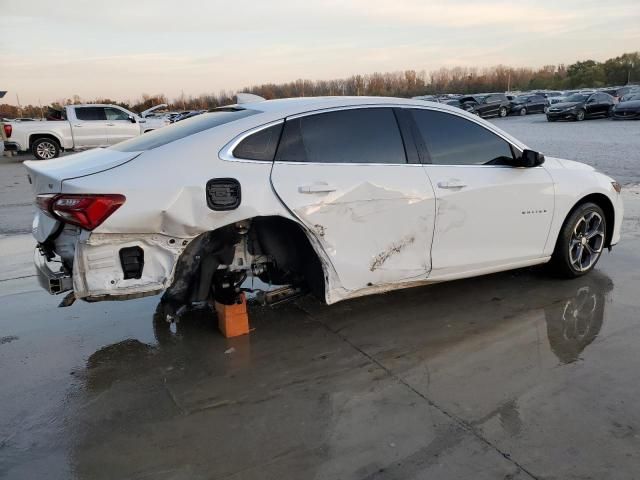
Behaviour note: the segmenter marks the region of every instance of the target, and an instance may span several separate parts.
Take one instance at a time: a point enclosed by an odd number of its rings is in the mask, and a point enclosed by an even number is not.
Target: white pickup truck
[[[139,115],[116,105],[95,104],[67,105],[62,111],[58,111],[46,121],[18,122],[3,122],[0,126],[3,130],[4,150],[22,152],[31,151],[36,159],[43,160],[58,157],[62,150],[79,150],[112,145],[122,141],[162,127],[169,124],[168,120],[144,117],[152,111],[167,105],[159,105],[143,112]]]

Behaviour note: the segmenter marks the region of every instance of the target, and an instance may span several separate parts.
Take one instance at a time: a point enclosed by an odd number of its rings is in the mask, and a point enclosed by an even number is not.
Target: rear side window
[[[134,152],[150,150],[197,133],[259,113],[260,112],[253,110],[244,109],[240,110],[221,110],[203,114],[190,118],[119,143],[109,148],[119,151],[126,152]]]
[[[492,132],[474,122],[452,114],[428,110],[414,110],[412,112],[419,131],[427,148],[432,164],[443,165],[504,165],[514,160],[510,144]]]
[[[407,163],[403,143],[394,113],[391,108],[366,108],[344,110],[301,117],[286,122],[275,160],[320,163],[352,163],[403,164]]]
[[[273,161],[274,159],[283,125],[281,122],[280,124],[260,130],[241,141],[233,151],[234,158],[266,161]]]
[[[106,120],[105,110],[104,107],[75,107],[75,112],[77,119],[87,121]]]
[[[105,110],[106,114],[106,118],[109,120],[129,120],[129,115],[125,112],[122,110],[115,108],[110,107],[106,107]]]

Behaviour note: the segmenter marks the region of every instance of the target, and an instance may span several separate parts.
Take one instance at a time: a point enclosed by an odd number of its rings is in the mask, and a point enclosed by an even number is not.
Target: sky
[[[45,104],[75,95],[88,100],[96,97],[135,101],[143,94],[165,93],[171,100],[180,96],[238,90],[244,87],[269,82],[282,82],[302,78],[315,80],[347,77],[351,75],[412,69],[429,71],[444,67],[462,66],[485,67],[499,64],[534,67],[590,59],[601,60],[640,49],[640,0],[512,0],[508,1],[440,0],[225,0],[0,0],[0,89],[9,91],[1,102],[23,104]]]

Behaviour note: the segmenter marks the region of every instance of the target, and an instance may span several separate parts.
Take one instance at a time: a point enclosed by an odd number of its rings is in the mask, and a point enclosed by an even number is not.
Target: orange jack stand
[[[247,334],[250,332],[245,293],[241,293],[238,298],[237,303],[231,305],[227,305],[215,302],[215,308],[218,320],[218,327],[222,334],[227,338],[235,337]]]

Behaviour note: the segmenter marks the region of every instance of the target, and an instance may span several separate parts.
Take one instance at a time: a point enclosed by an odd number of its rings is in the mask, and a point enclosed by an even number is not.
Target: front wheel
[[[499,116],[502,117],[506,117],[508,113],[506,107],[501,107],[499,111]]]
[[[521,108],[519,112],[520,116],[524,116],[528,113],[527,112],[526,108],[522,107],[524,108]]]
[[[567,218],[559,234],[551,262],[551,266],[554,272],[565,278],[574,278],[584,275],[593,269],[598,261],[604,248],[607,228],[604,212],[598,205],[589,202],[578,206]]]
[[[56,141],[49,138],[41,138],[37,139],[33,142],[31,150],[36,159],[41,160],[46,160],[58,157],[60,154],[60,146]]]
[[[578,110],[577,114],[576,112],[576,117],[575,117],[577,121],[583,121],[585,118],[585,111],[583,110]]]
[[[547,121],[550,122],[554,122],[556,119],[549,116],[547,116]]]

